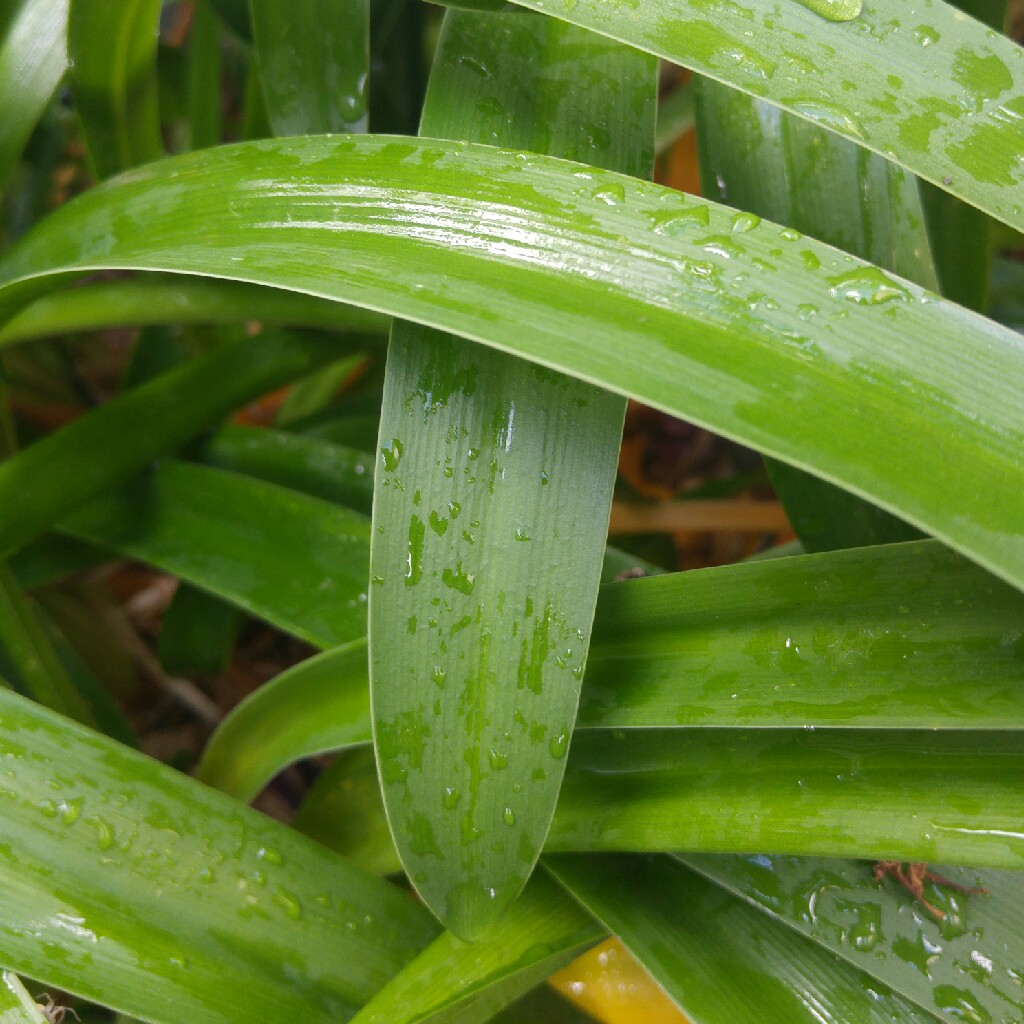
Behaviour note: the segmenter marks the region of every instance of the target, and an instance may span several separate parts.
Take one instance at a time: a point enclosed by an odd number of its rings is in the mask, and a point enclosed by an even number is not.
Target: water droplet
[[[860,15],[862,8],[862,0],[797,0],[800,4],[827,20],[834,22],[843,22],[853,20]]]
[[[593,198],[598,201],[610,206],[615,206],[622,205],[625,201],[625,190],[622,184],[617,183],[613,183],[595,190],[592,194]]]
[[[399,439],[393,438],[389,447],[382,447],[380,450],[385,470],[389,472],[395,471],[400,463],[404,447]]]
[[[732,233],[737,234],[746,233],[756,228],[761,222],[761,218],[753,213],[743,212],[736,213],[732,220]]]
[[[56,818],[58,813],[57,805],[53,800],[45,799],[38,802],[37,806],[44,816],[51,818]]]
[[[517,820],[514,812],[511,807],[506,806],[503,811],[503,815],[502,815],[504,823],[509,826],[513,826]]]
[[[444,689],[446,674],[446,670],[440,666],[436,665],[432,668],[431,679],[440,689]]]
[[[933,994],[935,1005],[952,1017],[975,1024],[989,1024],[991,1017],[987,1011],[977,1003],[971,993],[948,984],[936,985]]]
[[[524,542],[532,540],[526,530],[522,528],[516,528],[514,536],[516,541]]]
[[[442,573],[442,579],[446,586],[468,596],[473,592],[475,585],[475,574],[469,572],[464,569],[461,559],[455,569],[445,568]]]
[[[448,810],[452,810],[457,807],[461,799],[461,795],[455,787],[446,787],[443,794],[442,801],[443,807]]]
[[[705,204],[686,208],[682,210],[661,212],[654,215],[652,219],[652,228],[655,233],[671,237],[678,235],[691,226],[708,226],[710,221],[709,209]]]
[[[552,757],[556,759],[564,758],[567,752],[569,740],[569,734],[568,730],[563,728],[557,735],[550,740],[549,745],[549,752]]]
[[[506,768],[508,764],[508,756],[492,748],[489,752],[488,757],[492,769],[496,770],[502,770]]]
[[[907,301],[911,298],[909,292],[876,267],[859,267],[845,273],[827,279],[832,297],[843,298],[858,304],[877,305],[896,300]]]
[[[792,110],[806,118],[840,133],[852,136],[858,139],[865,139],[864,129],[856,119],[847,111],[837,106],[816,99],[796,100],[791,105]]]
[[[921,47],[927,47],[936,43],[941,39],[940,35],[935,29],[930,26],[921,24],[917,26],[912,33],[915,40]]]
[[[296,920],[300,919],[303,915],[302,905],[297,896],[282,887],[276,887],[272,895],[273,902],[283,909],[289,918]]]

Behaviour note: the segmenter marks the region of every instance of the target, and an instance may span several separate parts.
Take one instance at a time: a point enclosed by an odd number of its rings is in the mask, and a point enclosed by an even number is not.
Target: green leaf
[[[9,311],[77,271],[120,266],[231,276],[360,303],[439,326],[587,379],[703,425],[839,483],[957,547],[1011,582],[1024,585],[1024,474],[1019,396],[1024,378],[1024,356],[1018,335],[826,247],[764,223],[734,238],[750,217],[613,173],[470,144],[366,138],[277,140],[223,147],[162,162],[82,196],[45,219],[0,265],[2,306]],[[808,323],[798,310],[810,304],[819,311]],[[115,231],[109,203],[119,210]]]
[[[577,729],[606,729],[845,727],[1017,729],[1022,720],[1020,623],[1023,597],[932,541],[918,544],[744,564],[606,586],[600,594]],[[227,716],[206,749],[199,776],[242,799],[249,799],[275,774],[296,759],[370,740],[369,711],[365,688],[366,663],[355,644],[302,663],[255,692]]]
[[[0,971],[0,1024],[47,1024],[47,1019],[43,1014],[39,1005],[31,997],[18,977],[10,971]]]
[[[353,1020],[358,1024],[474,1024],[486,1021],[605,936],[605,929],[560,892],[557,886],[541,872],[536,874],[501,920],[486,927],[471,945],[446,932],[441,935],[374,997]]]
[[[22,592],[7,566],[0,562],[0,659],[5,663],[6,675],[28,695],[51,708],[88,725],[98,726],[97,718],[59,658],[44,629],[39,611]]]
[[[305,661],[279,675],[261,687],[227,716],[205,747],[196,775],[199,779],[243,801],[250,801],[277,772],[299,757],[336,750],[370,741],[369,693],[367,687],[367,657],[365,640],[358,640]]]
[[[938,289],[917,179],[897,166],[824,129],[715,82],[696,81],[702,193],[823,240],[933,290]],[[912,527],[870,503],[794,467],[767,458],[766,467],[775,490],[804,546],[811,551],[910,540],[921,535]]]
[[[56,295],[44,296],[24,309],[0,328],[0,347],[41,337],[113,327],[138,327],[159,324],[236,324],[245,319],[364,334],[384,334],[390,326],[390,319],[375,312],[305,295],[228,280],[185,278],[161,274],[143,274],[131,279],[88,283]],[[346,351],[339,342],[338,355]]]
[[[597,593],[625,409],[623,398],[502,353],[410,323],[395,323],[389,348],[375,485],[369,618],[371,704],[385,808],[407,874],[428,906],[460,938],[473,938],[515,899],[533,869],[554,809],[574,721]],[[554,152],[641,175],[652,171],[657,67],[649,57],[548,19],[448,12],[422,114],[423,132]]]
[[[199,1024],[231,1024],[247,1017],[273,1024],[293,1021],[328,1022],[346,1019],[436,934],[432,920],[405,893],[357,869],[299,834],[176,772],[8,692],[0,693],[0,752],[6,767],[0,794],[4,816],[4,842],[0,847],[0,880],[5,896],[0,931],[0,957],[9,967],[51,985],[159,1024],[178,1024],[184,1017]]]
[[[630,581],[602,588],[580,706],[580,724],[610,728],[663,728],[671,726],[1018,729],[1024,721],[1024,691],[1018,684],[1024,668],[1024,647],[1018,639],[1024,608],[1022,595],[934,542],[917,543],[756,562]]]
[[[218,144],[222,139],[220,24],[208,0],[201,0],[195,5],[191,26],[188,59],[188,115],[190,149],[200,149]]]
[[[925,899],[946,916],[939,920],[892,878],[876,881],[869,863],[797,858],[687,856],[684,861],[702,874],[891,987],[949,1024],[958,1024],[965,1020],[1003,1020],[1024,1010],[1020,978],[1024,953],[1019,924],[1024,908],[1024,889],[1019,872],[965,870],[929,864],[929,870],[967,888],[983,887],[988,893],[968,894],[932,881],[925,883]]]
[[[4,191],[32,131],[42,115],[67,67],[67,25],[69,0],[9,0],[0,19],[0,109],[4,110],[0,123],[0,195]]]
[[[182,583],[177,589],[162,618],[158,640],[158,655],[162,667],[170,676],[186,676],[194,674],[214,675],[226,671],[230,663],[241,622],[241,617],[237,608],[197,588]]]
[[[1024,732],[834,730],[678,729],[674,730],[580,731],[576,737],[546,848],[552,852],[629,851],[759,852],[943,862],[1006,868],[1024,867],[1024,799],[1017,781],[1024,770]]]
[[[615,38],[760,98],[818,124],[884,156],[956,196],[1019,229],[1024,228],[1024,207],[1020,200],[1021,160],[1024,155],[1024,50],[940,0],[909,8],[900,0],[868,0],[857,20],[837,25],[790,1],[772,0],[650,0],[610,18],[604,0],[512,0],[516,3]]]
[[[329,647],[365,636],[369,521],[358,513],[286,489],[227,472],[169,460],[121,489],[96,498],[59,524],[62,532],[146,562],[181,577],[319,647]]]
[[[102,178],[163,156],[157,99],[156,54],[161,0],[121,0],[117,3],[96,3],[91,0],[71,0],[68,28],[68,50],[72,72],[70,79],[76,109],[79,114],[90,158],[97,175]]]
[[[290,0],[286,5],[277,0],[250,0],[252,26],[267,111],[275,136],[365,131],[367,122],[367,84],[369,68],[369,0],[335,0],[326,6],[316,0]]]
[[[368,699],[365,717],[366,744],[342,751],[318,778],[304,798],[292,822],[292,827],[351,860],[356,865],[377,874],[398,874],[403,870],[385,816],[373,748],[370,742]]]
[[[822,948],[779,926],[746,904],[669,857],[618,856],[614,857],[547,857],[544,864],[579,901],[616,935],[691,1020],[704,1024],[817,1024],[823,1021],[933,1024],[934,1017]]]
[[[95,494],[124,481],[157,456],[175,448],[240,405],[327,362],[335,353],[332,340],[316,336],[281,336],[269,333],[224,346],[123,394],[0,463],[0,552],[9,554]]]
[[[369,514],[372,504],[374,457],[368,454],[299,434],[265,428],[251,428],[229,425],[189,449],[188,456],[206,465],[248,475]]]

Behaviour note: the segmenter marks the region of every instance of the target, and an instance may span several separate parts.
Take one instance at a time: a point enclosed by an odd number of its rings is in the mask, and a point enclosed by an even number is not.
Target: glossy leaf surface
[[[318,646],[329,647],[365,636],[369,520],[356,512],[267,483],[223,471],[169,460],[120,489],[93,500],[60,524],[62,532],[157,566],[233,603]]]
[[[374,997],[354,1019],[361,1024],[481,1024],[603,937],[606,930],[563,894],[542,872],[538,872],[502,919],[486,928],[471,945],[446,932],[441,935]]]
[[[1020,1015],[1024,1007],[1020,980],[1024,955],[1019,924],[1024,908],[1024,889],[1018,872],[982,871],[930,864],[929,870],[967,888],[984,888],[988,892],[968,894],[934,882],[925,883],[925,899],[946,916],[940,920],[891,878],[876,882],[869,862],[775,857],[686,857],[684,861],[718,884],[734,892],[861,969],[950,1024],[968,1020],[1001,1020]]]
[[[761,852],[945,862],[1007,868],[1024,866],[1024,801],[1017,781],[1024,766],[1024,737],[1020,731],[982,733],[909,731],[905,730],[706,730],[580,731],[575,740],[547,847],[550,851],[640,851]]]
[[[610,928],[695,1024],[818,1024],[844,1021],[931,1024],[935,1018],[903,998],[887,991],[866,974],[839,960],[835,955],[780,927],[745,903],[668,857],[619,856],[613,857],[552,857],[547,862],[550,870],[575,897]]]
[[[583,685],[578,728],[799,727],[1018,729],[1024,725],[1022,653],[1017,639],[1022,599],[1013,591],[931,541],[913,545],[753,563],[605,586],[599,599],[594,644]],[[229,715],[205,751],[203,778],[245,799],[291,761],[370,739],[366,667],[357,647],[335,650],[299,665],[254,693]],[[301,609],[283,604],[284,581],[266,591],[276,602],[248,607],[270,621],[299,621]],[[192,529],[187,550],[200,564],[207,555],[203,529]],[[229,582],[239,573],[221,562],[221,594],[240,603]],[[266,532],[260,544],[274,549],[285,544],[285,536]],[[175,570],[194,579],[195,566],[178,560]],[[239,499],[240,507],[255,506],[259,490]],[[164,514],[175,516],[172,501]]]
[[[0,329],[0,347],[51,335],[113,327],[138,327],[156,324],[191,324],[238,323],[243,317],[271,323],[367,334],[384,334],[390,326],[390,319],[374,312],[305,295],[233,281],[144,273],[128,280],[91,282],[56,295],[44,296],[24,309]]]
[[[751,563],[623,582],[602,589],[580,709],[580,722],[608,727],[710,726],[1018,729],[1024,727],[1024,654],[1018,638],[1024,606],[1020,594],[932,541]]]
[[[267,113],[275,136],[366,131],[367,119],[367,86],[369,70],[369,0],[336,0],[326,6],[314,0],[290,0],[286,5],[277,0],[250,0],[253,33]]]
[[[68,27],[68,51],[72,67],[71,86],[81,120],[89,155],[98,177],[105,177],[163,156],[157,99],[156,52],[161,0],[120,0],[116,3],[96,3],[91,0],[71,0]]]
[[[104,489],[122,483],[156,457],[180,445],[245,402],[323,364],[334,354],[331,340],[316,336],[282,337],[270,334],[217,348],[204,356],[132,389],[0,463],[0,551],[11,552]]]
[[[622,397],[489,348],[402,321],[392,329],[381,421],[371,554],[370,673],[375,742],[388,818],[407,873],[428,905],[460,938],[471,939],[514,900],[533,868],[554,810],[585,664],[625,410]],[[645,55],[548,19],[452,12],[446,16],[423,113],[423,132],[551,152],[645,176],[652,170],[657,64]]]
[[[696,82],[702,193],[818,238],[933,290],[938,290],[917,178],[899,167],[814,124],[712,81]],[[813,551],[907,540],[919,537],[917,530],[868,502],[792,466],[769,458],[765,463],[775,491],[804,547]]]
[[[134,266],[233,276],[357,302],[449,329],[626,393],[829,478],[948,541],[1011,581],[1024,582],[1020,395],[1024,349],[1019,336],[815,242],[763,223],[744,232],[750,217],[608,172],[543,158],[439,141],[311,138],[244,144],[162,162],[86,194],[49,217],[2,262],[0,300],[8,311],[57,283],[53,278],[90,268]],[[119,209],[115,231],[107,200]]]
[[[8,966],[50,984],[154,1022],[235,1022],[244,1014],[265,1022],[345,1020],[434,934],[433,922],[404,893],[356,869],[305,838],[190,779],[7,692],[0,693],[0,752],[6,768],[1,790],[6,842],[0,849],[0,879],[6,892],[0,938]]]
[[[275,774],[298,757],[336,750],[352,745],[370,742],[370,715],[365,640],[339,646],[287,670],[259,688],[251,698],[241,703],[224,721],[206,745],[196,776],[202,781],[248,803]]]
[[[796,3],[768,0],[655,0],[630,7],[628,16],[610,17],[603,0],[577,0],[567,7],[559,0],[512,0],[518,4],[610,36],[757,96],[882,154],[937,185],[1019,229],[1024,226],[1020,189],[1024,146],[1024,50],[941,0],[926,0],[910,9],[900,0],[868,0],[857,19],[839,25]]]
[[[207,465],[251,476],[369,514],[371,510],[374,460],[371,455],[298,434],[266,428],[253,428],[228,425],[189,450],[190,457]]]
[[[67,63],[67,23],[69,0],[19,0],[5,5],[4,17],[0,22],[0,109],[4,110],[0,123],[0,195],[4,191],[29,137],[64,74]]]

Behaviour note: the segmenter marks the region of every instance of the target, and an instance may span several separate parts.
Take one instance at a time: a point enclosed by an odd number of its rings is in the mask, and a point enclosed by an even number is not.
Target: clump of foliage
[[[1024,229],[1024,52],[1005,34],[1001,2],[857,0],[474,0],[440,11],[409,0],[4,1],[0,2],[0,184],[5,190],[0,272],[0,967],[0,1020],[45,1020],[16,975],[71,995],[84,1020],[457,1022],[577,1019],[542,982],[611,932],[693,1021],[1015,1021],[1024,1012],[1024,790],[1024,458],[1021,234]],[[801,543],[781,556],[668,574],[605,544],[627,397],[760,451]],[[194,774],[141,754],[132,658],[211,731]],[[124,624],[103,570],[116,557],[180,581],[162,616],[157,656]],[[274,673],[226,717],[194,681],[222,673],[256,619],[273,627]],[[652,184],[656,152],[696,125],[703,197]],[[279,817],[302,800],[288,826],[245,806],[277,776]],[[660,60],[693,70],[692,80],[659,91]],[[291,764],[336,753],[312,786]],[[288,385],[243,423],[231,415]]]

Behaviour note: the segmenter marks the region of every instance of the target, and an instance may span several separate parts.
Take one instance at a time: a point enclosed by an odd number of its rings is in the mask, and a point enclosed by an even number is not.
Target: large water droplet
[[[827,279],[832,297],[843,298],[858,304],[877,305],[896,300],[907,301],[911,298],[909,292],[876,267],[859,267],[845,273]]]
[[[862,0],[796,0],[802,5],[829,21],[838,22],[850,21],[858,17],[862,9]]]

